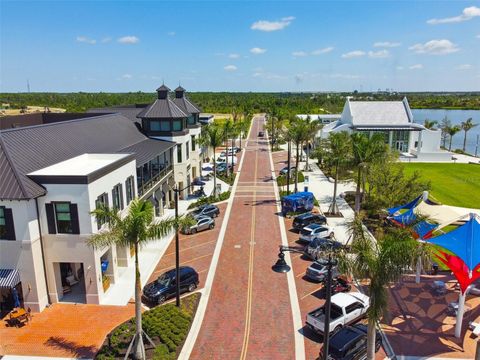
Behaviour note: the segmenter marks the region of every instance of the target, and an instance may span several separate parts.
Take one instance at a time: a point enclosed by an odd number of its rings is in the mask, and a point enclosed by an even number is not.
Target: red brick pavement
[[[243,166],[239,179],[238,186],[233,199],[231,212],[204,320],[190,359],[293,359],[295,355],[294,330],[286,277],[274,273],[271,269],[277,255],[276,247],[281,243],[280,230],[276,213],[276,204],[273,184],[271,180],[269,152],[266,141],[261,140],[257,141],[257,136],[262,120],[257,117],[253,123],[248,145],[245,151]]]

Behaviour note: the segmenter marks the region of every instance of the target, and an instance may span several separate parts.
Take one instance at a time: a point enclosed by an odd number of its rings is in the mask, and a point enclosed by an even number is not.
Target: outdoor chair
[[[74,275],[71,275],[66,277],[66,281],[69,286],[72,286],[78,283],[78,280],[75,279]]]

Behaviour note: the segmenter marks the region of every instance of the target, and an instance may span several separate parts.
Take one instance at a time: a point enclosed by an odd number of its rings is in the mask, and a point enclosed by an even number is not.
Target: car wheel
[[[191,234],[195,234],[197,231],[195,228],[191,230]]]
[[[189,292],[193,292],[196,288],[198,286],[194,283],[193,283],[189,285],[188,290]]]
[[[215,225],[213,223],[209,225],[209,229],[213,229]]]
[[[160,305],[164,303],[166,299],[166,297],[164,296],[160,296],[162,297],[159,297],[158,301],[158,305]]]
[[[334,328],[333,334],[334,334],[341,330],[342,326],[340,325],[338,325],[338,326]]]

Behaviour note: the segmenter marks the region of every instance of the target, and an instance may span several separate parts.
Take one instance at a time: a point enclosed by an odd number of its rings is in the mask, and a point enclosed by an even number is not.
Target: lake
[[[461,121],[465,121],[469,118],[472,118],[474,123],[479,125],[471,129],[467,134],[467,142],[466,151],[471,154],[475,154],[475,148],[477,135],[480,135],[480,110],[456,110],[434,109],[412,109],[412,112],[415,122],[423,124],[425,119],[434,120],[440,123],[445,116],[451,121],[453,125],[460,125]],[[452,144],[452,150],[457,149],[463,149],[464,131],[461,131],[453,137]],[[449,140],[447,140],[446,145],[448,149]],[[480,147],[479,145],[478,153],[480,154]]]

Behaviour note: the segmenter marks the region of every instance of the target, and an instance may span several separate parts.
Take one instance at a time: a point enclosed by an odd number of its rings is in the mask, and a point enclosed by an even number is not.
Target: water
[[[460,125],[461,121],[465,121],[469,118],[472,118],[474,123],[479,125],[468,131],[467,136],[466,151],[471,154],[475,154],[475,148],[477,136],[480,134],[480,110],[455,110],[433,109],[412,109],[412,112],[415,122],[423,124],[425,119],[438,121],[438,125],[446,115],[453,125]],[[460,131],[453,137],[452,144],[452,150],[457,149],[463,149],[464,131]],[[449,140],[447,139],[446,147],[449,147]],[[480,156],[480,143],[479,145],[478,152]]]

